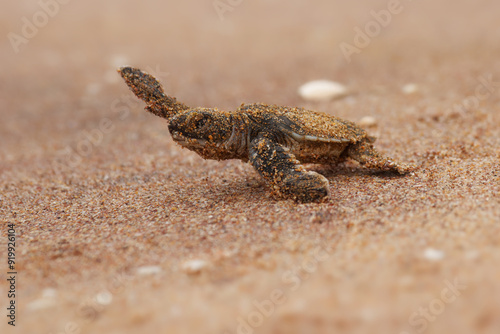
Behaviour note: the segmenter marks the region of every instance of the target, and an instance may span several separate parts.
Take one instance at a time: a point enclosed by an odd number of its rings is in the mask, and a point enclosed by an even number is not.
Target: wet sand
[[[134,3],[85,1],[64,3],[16,52],[7,37],[0,43],[2,64],[0,99],[0,217],[2,224],[2,245],[6,244],[7,221],[16,224],[17,316],[15,329],[2,316],[1,333],[334,333],[498,333],[500,329],[500,220],[500,113],[500,55],[497,1],[402,2],[384,28],[369,11],[389,10],[387,1],[344,3],[289,1],[245,1],[220,15],[211,2],[185,1],[180,4]],[[350,161],[337,166],[307,166],[329,178],[332,196],[326,204],[300,204],[275,197],[250,165],[237,161],[207,161],[173,143],[165,121],[146,112],[115,71],[124,64],[149,70],[161,80],[167,92],[188,105],[234,110],[242,103],[258,102],[304,107],[358,122],[368,115],[377,121],[366,130],[377,138],[376,149],[398,160],[420,166],[414,174],[402,177],[371,172]],[[347,85],[350,95],[330,102],[306,102],[296,93],[299,86],[314,79],[328,79]],[[43,20],[39,3],[8,4],[0,16],[3,37],[12,32],[22,35],[23,18]],[[5,315],[8,287],[4,278],[0,284],[0,302]],[[361,47],[356,27],[363,31],[370,27],[369,46]],[[341,50],[342,42],[358,48],[348,61]],[[6,264],[6,245],[0,254]]]

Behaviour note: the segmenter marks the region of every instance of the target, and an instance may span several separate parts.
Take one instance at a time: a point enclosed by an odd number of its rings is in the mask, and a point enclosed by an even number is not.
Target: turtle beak
[[[168,124],[168,128],[170,133],[175,141],[183,141],[184,139],[179,130],[178,123],[176,120],[175,116]]]
[[[172,121],[168,123],[168,128],[170,132],[170,133],[177,132],[178,130],[178,128],[174,121],[173,123]]]
[[[170,122],[168,126],[169,131],[172,137],[175,141],[181,142],[185,140],[184,136],[183,136],[179,130],[178,126],[174,123],[176,122]]]
[[[181,129],[182,127],[182,125],[185,119],[186,118],[181,116],[178,116],[174,117],[169,120],[168,127],[169,130],[172,135],[175,133],[182,133]]]

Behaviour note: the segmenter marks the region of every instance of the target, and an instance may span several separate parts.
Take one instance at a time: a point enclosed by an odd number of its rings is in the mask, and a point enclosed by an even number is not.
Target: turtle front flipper
[[[280,194],[286,197],[293,198],[301,202],[319,202],[328,198],[329,194],[329,184],[327,179],[323,176],[317,173],[310,171],[306,171],[296,158],[281,145],[272,139],[272,136],[267,134],[261,134],[250,143],[249,160],[261,176]]]
[[[388,158],[383,156],[375,150],[372,144],[373,140],[369,138],[367,138],[347,148],[347,155],[352,159],[357,161],[361,164],[365,166],[366,168],[382,170],[383,171],[391,171],[396,172],[402,175],[406,174],[414,170],[417,167],[410,165],[406,164],[398,163]]]
[[[190,109],[182,103],[176,101],[176,99],[165,94],[162,86],[158,80],[151,75],[135,68],[129,67],[121,67],[118,71],[134,94],[141,99],[147,104],[146,110],[160,117],[168,119],[188,109]]]

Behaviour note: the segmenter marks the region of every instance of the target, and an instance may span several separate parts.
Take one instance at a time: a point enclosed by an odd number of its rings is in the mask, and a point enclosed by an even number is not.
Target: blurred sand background
[[[500,169],[500,30],[498,1],[402,1],[402,10],[347,62],[338,45],[354,43],[355,29],[375,20],[370,11],[388,10],[388,1],[220,1],[232,7],[220,16],[212,1],[87,1],[61,3],[45,23],[39,1],[5,1],[0,12],[0,218],[2,225],[1,275],[6,277],[6,222],[17,224],[18,315],[16,328],[6,325],[7,286],[4,278],[0,281],[1,333],[500,333]],[[162,81],[166,91],[189,105],[235,109],[240,103],[261,102],[306,107],[355,121],[371,115],[378,123],[366,130],[378,137],[377,149],[401,161],[416,163],[421,169],[406,178],[371,173],[350,162],[329,168],[310,166],[330,179],[332,196],[328,203],[303,205],[275,198],[250,165],[235,161],[206,161],[173,143],[164,121],[146,112],[116,73],[116,67],[128,64],[150,71]],[[312,79],[330,79],[348,86],[352,93],[344,99],[320,103],[303,101],[297,94],[298,86]],[[35,18],[41,27],[15,48],[7,37],[9,33],[22,34],[23,25]]]

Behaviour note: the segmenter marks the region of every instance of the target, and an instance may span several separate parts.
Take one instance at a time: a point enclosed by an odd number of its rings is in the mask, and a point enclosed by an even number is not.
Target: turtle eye
[[[203,117],[195,121],[195,128],[198,129],[202,128],[206,123],[207,122],[207,118],[205,117]]]

